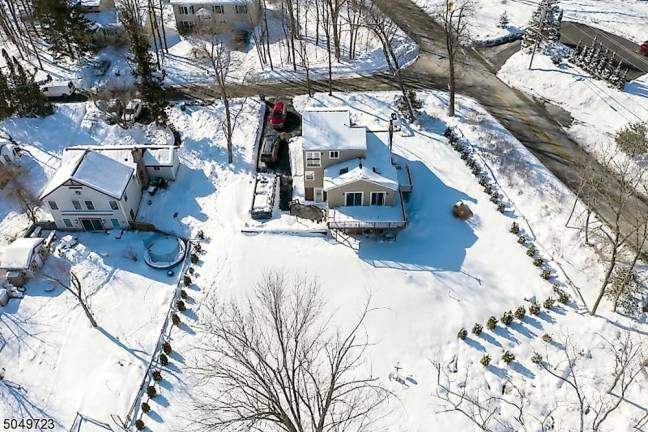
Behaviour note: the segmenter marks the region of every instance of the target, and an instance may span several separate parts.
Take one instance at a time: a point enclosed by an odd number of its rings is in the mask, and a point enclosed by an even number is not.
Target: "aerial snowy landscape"
[[[0,0],[0,423],[2,430],[111,431],[415,432],[440,431],[648,431],[648,98],[648,3],[638,0],[395,0],[173,0],[167,1],[117,0]]]

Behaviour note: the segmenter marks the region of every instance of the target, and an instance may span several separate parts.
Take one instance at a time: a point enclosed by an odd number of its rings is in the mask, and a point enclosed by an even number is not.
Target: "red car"
[[[648,56],[648,41],[645,41],[644,43],[640,45],[640,54],[645,55],[643,56]]]
[[[287,106],[283,101],[278,101],[274,104],[272,112],[270,116],[270,124],[273,129],[281,129],[284,127],[287,115]]]

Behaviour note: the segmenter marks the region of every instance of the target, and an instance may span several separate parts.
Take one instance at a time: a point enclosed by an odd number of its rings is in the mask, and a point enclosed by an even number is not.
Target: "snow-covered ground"
[[[26,284],[26,294],[23,299],[10,301],[2,310],[2,335],[6,343],[0,351],[0,364],[4,371],[4,384],[0,386],[0,412],[3,418],[52,418],[56,424],[55,430],[69,430],[78,412],[108,424],[111,414],[122,415],[128,411],[147,369],[174,292],[178,276],[168,277],[165,270],[155,270],[144,264],[142,242],[151,233],[125,233],[119,240],[114,233],[78,233],[79,244],[49,257],[38,278]],[[69,284],[70,270],[80,279],[89,306],[98,324],[98,328],[93,328],[74,296],[48,277]]]
[[[504,65],[498,73],[499,77],[513,87],[518,88],[530,94],[558,105],[570,113],[574,119],[574,123],[567,130],[570,135],[589,152],[595,155],[602,161],[608,160],[612,154],[617,156],[620,166],[626,155],[617,150],[614,138],[617,132],[629,123],[648,122],[648,74],[628,83],[622,91],[611,87],[604,81],[594,79],[586,72],[575,66],[565,62],[557,66],[553,64],[550,58],[544,55],[539,55],[535,57],[533,70],[528,69],[530,55],[518,51]],[[648,161],[639,157],[632,162],[645,167]]]
[[[647,37],[645,25],[648,20],[648,4],[641,0],[564,0],[559,2],[560,7],[564,10],[564,20],[579,22],[591,25],[637,42],[643,42]],[[539,0],[477,0],[471,33],[472,37],[477,40],[483,40],[492,39],[520,29],[526,26],[533,12],[537,7]],[[434,13],[442,2],[441,0],[413,0],[420,6],[430,13]],[[507,29],[498,28],[499,19],[505,11],[511,23]]]
[[[572,401],[568,388],[559,388],[555,379],[542,372],[529,361],[533,351],[547,353],[554,362],[559,356],[557,345],[547,345],[538,338],[546,331],[558,340],[569,334],[586,353],[580,360],[588,393],[605,381],[600,372],[609,359],[602,349],[599,334],[614,338],[619,329],[640,326],[625,317],[608,315],[604,305],[602,317],[592,318],[579,312],[580,296],[567,288],[579,301],[515,325],[462,342],[456,339],[457,330],[526,303],[524,299],[533,296],[543,299],[551,294],[551,285],[544,281],[508,230],[514,215],[498,213],[459,157],[438,134],[444,130],[446,94],[439,92],[423,93],[426,113],[409,138],[397,134],[394,150],[409,161],[415,188],[408,206],[411,224],[393,243],[362,239],[357,252],[325,237],[240,233],[249,223],[249,201],[253,188],[252,116],[254,104],[242,118],[236,137],[236,161],[233,167],[224,166],[221,131],[210,128],[218,109],[172,110],[171,119],[182,128],[186,147],[183,159],[199,179],[200,196],[178,192],[184,186],[179,180],[167,193],[172,194],[159,210],[190,209],[183,219],[193,230],[202,229],[208,238],[195,281],[189,326],[204,317],[205,305],[214,299],[241,301],[267,270],[283,270],[290,276],[307,275],[318,279],[340,326],[348,325],[369,292],[378,311],[367,321],[368,336],[378,344],[369,350],[369,361],[383,383],[393,389],[401,399],[386,422],[389,431],[465,430],[469,427],[460,415],[436,414],[442,407],[434,398],[435,376],[430,359],[448,363],[456,353],[460,370],[471,367],[476,377],[469,385],[483,388],[485,381],[498,390],[508,378],[523,386],[534,400],[529,410],[542,414],[555,402]],[[529,233],[528,220],[543,256],[558,259],[590,305],[603,270],[593,250],[585,248],[579,231],[563,226],[574,196],[474,102],[461,98],[457,123],[492,169],[515,208],[516,219]],[[183,359],[172,366],[182,370],[181,379],[169,376],[164,406],[153,402],[154,415],[142,417],[155,430],[180,430],[188,424],[196,382],[190,368],[199,354],[201,335],[174,331],[171,342]],[[373,93],[296,98],[295,105],[299,111],[307,106],[350,106],[354,122],[383,130],[398,97],[392,93]],[[465,200],[478,215],[467,225],[451,217],[450,208],[457,200]],[[405,388],[387,379],[398,362],[404,375],[412,375],[418,384]],[[609,424],[626,425],[640,411],[626,403]],[[519,359],[509,368],[498,360],[504,348],[512,350]],[[574,427],[574,419],[563,413],[556,422],[564,431]],[[495,363],[484,371],[477,361],[487,351]],[[631,401],[639,401],[648,384],[643,378]],[[558,270],[559,280],[566,281]]]
[[[234,136],[234,164],[227,165],[222,124],[222,106],[170,108],[170,119],[183,135],[179,179],[142,206],[139,216],[163,228],[194,236],[201,229],[207,237],[190,292],[189,309],[182,318],[190,330],[173,330],[170,338],[176,354],[164,374],[161,396],[152,401],[153,412],[142,417],[156,432],[183,430],[191,420],[197,381],[190,368],[200,354],[201,334],[195,330],[211,300],[241,302],[267,270],[283,271],[290,277],[307,275],[318,280],[337,325],[345,328],[356,315],[370,292],[375,310],[366,322],[366,332],[375,344],[369,347],[367,360],[382,383],[398,395],[383,423],[387,431],[471,430],[460,414],[440,413],[444,406],[435,398],[436,374],[431,361],[449,364],[455,355],[459,372],[471,368],[470,388],[497,394],[508,379],[525,389],[529,398],[528,413],[542,415],[559,403],[554,430],[574,430],[576,420],[570,390],[529,361],[534,350],[549,356],[552,362],[560,361],[560,341],[569,334],[581,352],[577,360],[584,388],[593,398],[597,389],[609,385],[609,354],[602,349],[602,336],[613,340],[626,328],[640,337],[648,332],[648,323],[609,313],[609,305],[604,303],[597,318],[583,313],[581,297],[591,306],[604,270],[594,249],[585,247],[581,231],[564,226],[574,195],[472,99],[458,98],[458,117],[449,120],[445,115],[446,93],[432,91],[418,93],[425,104],[418,123],[395,135],[394,151],[407,160],[413,175],[414,190],[407,206],[410,224],[394,241],[360,240],[357,251],[323,236],[245,234],[240,231],[250,225],[249,211],[254,182],[254,145],[258,131],[260,102],[253,99],[235,101],[233,110],[240,112]],[[100,323],[129,348],[141,343],[146,358],[160,325],[148,312],[136,316],[142,323],[125,324],[118,318],[136,306],[159,311],[170,292],[166,276],[152,275],[118,252],[139,239],[136,233],[117,241],[104,234],[83,234],[80,242],[99,257],[78,259],[79,271],[102,274],[104,263],[117,270],[92,299]],[[459,341],[457,331],[524,304],[533,296],[542,301],[553,291],[508,229],[516,220],[550,262],[560,283],[568,282],[557,263],[563,267],[576,287],[564,286],[576,301],[520,322]],[[65,144],[107,136],[119,137],[128,132],[88,121],[89,106],[78,104],[59,107],[53,119],[34,120],[14,129],[24,143],[33,135],[34,148],[55,160]],[[128,366],[114,366],[114,351],[87,367],[106,366],[107,374],[97,371],[90,382],[109,376],[128,388],[100,408],[101,398],[116,394],[108,383],[99,395],[81,403],[74,394],[52,392],[46,407],[67,422],[73,409],[88,415],[124,414],[139,381],[140,362],[107,338],[113,349],[122,351]],[[351,108],[353,122],[384,131],[399,95],[393,93],[323,95],[295,98],[294,105],[299,111],[312,106],[343,106]],[[504,214],[498,213],[468,168],[441,135],[447,124],[457,125],[474,146],[477,156],[491,168],[510,207]],[[633,419],[641,414],[648,378],[641,375],[638,384],[608,423],[609,430],[631,430]],[[51,300],[43,305],[38,283],[18,305],[39,307],[40,314],[57,312],[57,320],[74,317],[79,326],[86,325],[78,307],[66,316]],[[468,223],[452,217],[451,206],[463,199],[476,214]],[[397,364],[418,383],[406,387],[388,379]],[[118,289],[134,293],[117,299],[123,308],[114,318],[104,311]],[[40,364],[27,363],[20,375],[6,376],[21,385],[31,367],[39,377]],[[56,366],[62,377],[74,364],[65,355]],[[143,298],[146,284],[163,287],[152,300]],[[499,358],[505,349],[516,354],[516,361],[507,367]],[[485,369],[477,362],[485,352],[492,356],[493,364]],[[556,344],[545,344],[540,338],[545,332],[552,335]],[[45,125],[56,131],[49,140],[42,130]],[[143,325],[138,340],[126,335]],[[74,347],[70,343],[56,342],[54,347]],[[0,226],[14,223],[5,217]],[[108,303],[99,300],[104,292]]]
[[[55,80],[73,80],[79,89],[108,89],[121,90],[133,88],[134,82],[128,60],[129,53],[127,48],[110,47],[102,49],[93,57],[72,62],[65,59],[55,59],[47,52],[43,52],[43,70],[39,69],[36,58],[28,58],[32,69],[38,69],[37,79],[44,80],[48,74]],[[305,79],[305,71],[298,53],[295,71],[290,56],[280,9],[271,6],[267,13],[270,38],[270,53],[273,65],[272,69],[268,61],[262,62],[253,37],[243,49],[233,49],[230,54],[228,80],[234,82],[274,81],[290,79]],[[169,52],[161,56],[161,63],[165,73],[165,84],[170,85],[185,85],[213,83],[214,73],[209,61],[200,57],[202,41],[192,36],[180,36],[177,31],[171,5],[165,4],[165,34]],[[384,71],[388,68],[379,40],[364,26],[358,30],[353,58],[350,54],[349,25],[345,22],[346,12],[342,10],[341,31],[341,57],[339,63],[333,57],[332,70],[333,78],[354,77]],[[304,47],[312,80],[328,76],[328,55],[322,29],[317,40],[315,36],[315,12],[304,7],[302,11],[302,34],[308,29]],[[402,66],[414,61],[418,55],[418,46],[399,29],[393,37],[394,51]],[[94,76],[91,61],[108,60],[111,64],[105,76],[100,77]],[[100,14],[87,14],[90,21],[115,23],[118,19],[112,14],[104,12]],[[8,46],[10,54],[18,56],[12,47]],[[4,59],[0,58],[0,68],[4,63]]]

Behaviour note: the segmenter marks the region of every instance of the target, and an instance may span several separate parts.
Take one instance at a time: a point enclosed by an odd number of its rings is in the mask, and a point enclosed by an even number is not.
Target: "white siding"
[[[73,229],[82,230],[83,226],[80,220],[82,218],[94,218],[101,219],[105,228],[112,228],[112,219],[117,219],[122,228],[129,228],[129,222],[133,220],[130,215],[130,209],[136,215],[140,204],[142,192],[139,180],[133,174],[122,199],[116,199],[86,186],[61,186],[43,199],[44,208],[49,211],[58,229]],[[85,201],[92,201],[95,210],[88,210]],[[117,211],[110,208],[110,201],[116,201],[118,205]],[[73,200],[79,201],[82,208],[78,211],[73,204]],[[59,209],[53,210],[50,206],[49,201],[54,201]],[[64,218],[71,221],[72,227],[65,225]]]

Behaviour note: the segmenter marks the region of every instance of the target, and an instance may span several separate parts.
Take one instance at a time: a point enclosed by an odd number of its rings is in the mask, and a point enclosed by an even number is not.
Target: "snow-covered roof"
[[[118,161],[99,152],[86,150],[77,152],[64,152],[63,163],[41,193],[41,200],[69,180],[82,184],[114,198],[120,199],[128,184],[134,172],[134,165]]]
[[[177,147],[171,146],[122,146],[118,145],[114,146],[91,146],[83,146],[69,147],[65,149],[65,153],[91,150],[89,151],[97,152],[128,165],[135,164],[132,152],[133,149],[144,149],[143,161],[145,166],[172,166],[174,163],[174,155],[177,151]]]
[[[324,173],[324,190],[328,190],[361,180],[368,181],[393,190],[397,190],[399,185],[398,180],[398,174],[396,169],[391,162],[391,156],[388,145],[389,136],[387,132],[366,132],[367,153],[365,158],[356,158],[339,163],[325,168]]]
[[[144,162],[145,166],[172,166],[174,163],[174,154],[177,150],[176,147],[170,146],[165,147],[160,147],[148,149],[147,148],[144,154]]]
[[[34,249],[45,240],[42,238],[20,238],[15,240],[12,244],[6,246],[2,252],[0,252],[0,268],[8,270],[25,270],[29,268],[33,255]]]
[[[366,128],[362,127],[351,126],[350,121],[350,114],[348,109],[310,109],[302,112],[302,125],[303,149],[307,151],[312,150],[366,150],[367,146],[366,137]]]
[[[79,3],[81,6],[86,7],[99,7],[101,4],[101,0],[80,0]]]

